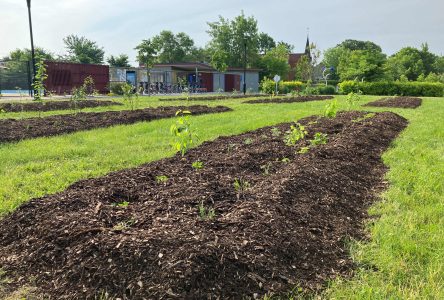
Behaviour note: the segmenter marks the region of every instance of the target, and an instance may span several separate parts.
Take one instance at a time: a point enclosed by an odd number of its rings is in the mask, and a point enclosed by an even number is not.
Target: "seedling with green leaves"
[[[46,71],[46,67],[47,67],[42,56],[37,56],[36,63],[36,72],[33,84],[32,85],[33,89],[35,90],[34,99],[38,101],[43,99],[42,98],[43,93],[44,95],[45,89],[44,82],[47,78],[48,76]]]
[[[192,164],[192,167],[197,170],[202,169],[204,166],[203,162],[198,160],[196,162],[195,160]]]
[[[338,104],[336,99],[335,99],[329,103],[325,106],[324,113],[323,112],[324,117],[331,118],[335,118],[337,114],[338,108]]]
[[[198,137],[192,128],[191,124],[189,120],[190,111],[184,111],[180,110],[176,112],[176,116],[179,116],[175,123],[170,126],[170,132],[174,139],[171,143],[172,148],[177,152],[180,152],[183,157]]]
[[[303,154],[308,153],[310,148],[308,147],[304,147],[300,148],[300,150],[296,153],[300,154]]]
[[[362,93],[362,91],[357,92],[359,93],[350,92],[346,97],[347,107],[349,111],[353,108],[356,103],[360,101]]]
[[[129,107],[130,105],[131,110],[134,110],[136,105],[136,103],[138,100],[138,93],[134,93],[134,86],[128,83],[124,83],[121,87],[123,94],[123,96],[124,102],[128,103]]]
[[[216,214],[214,208],[206,208],[202,201],[199,205],[199,216],[201,220],[212,220],[214,219]]]
[[[159,183],[165,183],[170,179],[167,176],[163,175],[158,175],[160,176],[156,176],[156,182]]]
[[[272,166],[272,164],[273,163],[269,162],[265,164],[260,166],[261,169],[264,175],[266,175],[266,176],[270,174],[270,170]]]
[[[375,115],[375,113],[368,113],[362,117],[352,120],[352,122],[356,123],[369,119],[373,118]]]
[[[251,138],[247,138],[244,140],[244,143],[245,145],[249,145],[253,143],[253,139]]]
[[[328,139],[327,134],[318,132],[316,132],[312,140],[310,140],[311,147],[312,146],[314,146],[326,144],[328,141]]]
[[[272,136],[275,137],[279,137],[282,133],[277,127],[273,127],[271,130]]]
[[[285,163],[289,163],[290,161],[290,159],[286,157],[285,157],[281,159],[281,162]]]
[[[299,123],[295,123],[295,125],[290,125],[290,130],[286,132],[286,134],[284,138],[284,141],[287,146],[294,146],[299,140],[304,138],[307,134],[308,133],[305,128],[305,126],[304,126]]]
[[[235,190],[237,194],[236,195],[238,200],[240,199],[240,195],[244,197],[245,193],[250,187],[250,183],[247,181],[242,179],[238,179],[236,178],[233,184]]]

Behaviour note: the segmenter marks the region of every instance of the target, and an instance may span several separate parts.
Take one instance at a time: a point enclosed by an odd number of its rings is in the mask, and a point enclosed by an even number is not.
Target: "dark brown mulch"
[[[57,115],[40,118],[12,119],[6,119],[0,120],[0,143],[17,141],[32,138],[57,135],[92,129],[124,124],[131,124],[139,122],[173,117],[178,110],[188,110],[194,115],[232,111],[231,109],[223,106],[211,107],[198,105],[192,106],[174,106],[140,109],[136,110],[97,112],[82,113],[65,115]]]
[[[104,177],[77,182],[63,192],[28,202],[0,221],[0,266],[11,280],[8,290],[28,284],[36,285],[38,295],[60,299],[91,299],[106,292],[111,298],[132,299],[240,299],[263,295],[267,293],[284,294],[297,285],[307,290],[317,290],[335,276],[349,275],[354,267],[344,242],[347,238],[363,238],[363,221],[367,216],[366,210],[383,187],[383,176],[386,171],[380,156],[408,122],[403,118],[391,112],[376,113],[372,118],[363,118],[364,112],[346,112],[333,119],[310,117],[301,121],[309,131],[308,137],[291,148],[283,143],[283,132],[289,129],[290,123],[269,127],[232,137],[222,137],[193,149],[183,158],[178,155],[132,169],[111,173]],[[308,145],[315,132],[328,133],[328,144],[313,147],[307,154],[298,154],[294,151]],[[216,212],[214,219],[199,216],[199,204]],[[250,183],[244,192],[237,192],[232,184],[237,179]],[[203,163],[203,168],[196,170],[191,166],[197,159]],[[160,181],[158,176],[168,176],[167,181]]]
[[[121,103],[112,101],[104,100],[83,100],[79,101],[75,104],[71,101],[43,101],[39,102],[15,103],[0,103],[0,111],[2,110],[6,112],[14,112],[35,111],[39,111],[43,112],[45,111],[66,110],[70,110],[87,108],[91,108],[103,106],[124,105]]]
[[[335,98],[332,96],[327,96],[312,95],[308,96],[288,97],[275,97],[271,99],[265,99],[249,100],[242,103],[246,103],[251,104],[266,103],[283,103],[304,102],[312,101],[325,100],[331,99]]]
[[[370,106],[377,107],[385,107],[406,108],[412,108],[414,109],[422,105],[422,100],[421,98],[413,97],[407,97],[403,96],[401,97],[389,97],[385,98],[372,102],[370,102],[364,105],[370,107]]]
[[[223,95],[203,96],[193,96],[186,98],[187,97],[167,98],[160,98],[159,101],[181,101],[185,100],[192,101],[207,101],[220,100],[235,99],[239,99],[255,97],[269,97],[269,95],[259,94],[249,94],[245,95]]]

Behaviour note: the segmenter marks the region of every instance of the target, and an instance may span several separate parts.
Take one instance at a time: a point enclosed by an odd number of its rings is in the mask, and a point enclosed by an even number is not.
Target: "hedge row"
[[[444,83],[414,82],[367,82],[345,81],[339,84],[339,89],[340,93],[345,94],[352,92],[362,91],[363,94],[370,95],[384,95],[415,96],[444,97]]]
[[[286,94],[294,92],[299,93],[303,93],[315,95],[330,95],[335,94],[335,86],[329,85],[328,86],[322,85],[318,85],[308,86],[304,83],[299,81],[281,81],[278,85],[279,94]],[[261,82],[261,91],[267,94],[272,94],[275,90],[275,82],[272,80],[265,80]]]

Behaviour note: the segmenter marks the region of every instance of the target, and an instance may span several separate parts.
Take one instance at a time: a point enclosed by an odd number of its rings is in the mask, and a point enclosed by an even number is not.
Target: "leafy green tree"
[[[341,56],[349,52],[343,47],[341,46],[335,46],[337,47],[330,48],[324,51],[322,64],[328,68],[333,67],[333,71],[329,74],[331,74],[329,78],[335,80],[339,80],[339,75],[337,71],[339,64]]]
[[[380,46],[370,41],[362,41],[350,39],[348,39],[336,46],[342,47],[351,51],[360,50],[364,50],[378,52],[382,53],[382,50]]]
[[[111,67],[130,67],[128,55],[123,54],[119,54],[121,55],[115,56],[111,55],[107,60],[107,61]]]
[[[9,56],[4,58],[4,60],[26,61],[32,61],[32,56],[31,51],[32,50],[24,48],[26,49],[17,49],[13,51],[10,52]],[[54,57],[52,53],[40,47],[36,47],[35,50],[35,56],[45,60],[54,60]]]
[[[244,55],[245,47],[246,45],[247,57],[247,62],[248,66],[255,66],[259,60],[259,36],[257,24],[257,20],[253,17],[246,17],[243,12],[232,20],[226,19],[220,16],[218,21],[208,23],[209,27],[208,33],[211,38],[207,48],[211,57],[216,52],[221,51],[229,54],[225,63],[230,66],[235,67],[243,67],[244,63]]]
[[[436,70],[436,73],[440,74],[444,74],[444,56],[439,56],[441,57],[437,57],[435,62],[434,65],[434,70]]]
[[[294,48],[294,45],[292,45],[288,43],[281,41],[277,43],[278,46],[282,45],[283,46],[286,48],[288,53],[289,53],[293,52]]]
[[[262,33],[259,34],[258,39],[259,53],[261,54],[265,54],[272,49],[276,47],[276,43],[274,39],[270,36],[267,34],[262,32]]]
[[[386,60],[386,56],[381,52],[373,50],[346,50],[343,55],[341,55],[337,71],[339,75],[340,81],[349,80],[356,80],[354,79],[369,81],[376,81],[382,79],[384,76],[384,71],[383,66]]]
[[[426,75],[426,69],[423,62],[421,57],[421,53],[418,49],[411,47],[405,47],[400,50],[392,56],[388,58],[386,65],[386,70],[387,72],[393,80],[399,80],[403,74],[408,80],[412,81],[417,80],[418,76],[422,74]]]
[[[226,63],[227,59],[229,54],[221,50],[219,51],[214,52],[211,58],[211,63],[212,67],[216,69],[218,72],[222,73],[226,71],[228,67],[228,66]],[[219,88],[221,88],[221,76],[219,76]]]
[[[70,61],[74,62],[92,64],[102,64],[104,59],[104,50],[97,45],[96,42],[90,40],[84,37],[80,37],[75,35],[70,35],[63,39],[65,44],[68,54],[66,58]]]
[[[276,74],[282,77],[286,77],[290,69],[290,65],[288,63],[288,59],[289,53],[287,47],[283,44],[281,44],[268,51],[261,59],[261,66],[264,71],[262,75],[268,78],[272,78]]]
[[[426,76],[432,72],[437,72],[435,65],[436,62],[439,57],[429,51],[429,48],[427,43],[423,43],[419,52],[425,71]]]
[[[146,64],[147,59],[151,64],[158,63],[169,63],[202,60],[205,54],[205,53],[202,49],[195,47],[194,42],[188,35],[182,32],[175,34],[170,31],[165,30],[160,32],[160,34],[155,36],[150,39],[141,41],[143,42],[136,47],[139,52],[139,62]]]

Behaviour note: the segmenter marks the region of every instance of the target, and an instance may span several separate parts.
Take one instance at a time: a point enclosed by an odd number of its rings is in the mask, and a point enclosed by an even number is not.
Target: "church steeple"
[[[305,54],[310,56],[310,47],[309,36],[307,33],[307,37],[305,49]]]

